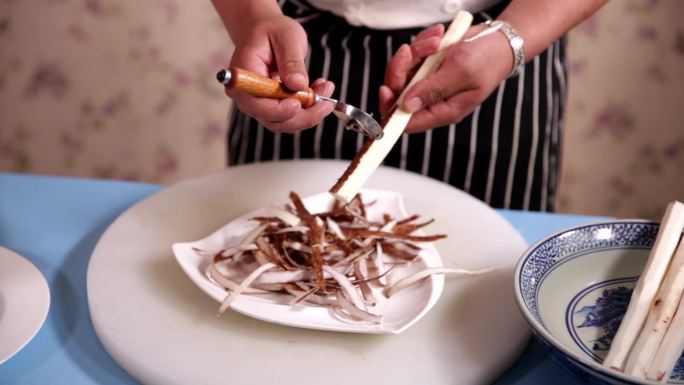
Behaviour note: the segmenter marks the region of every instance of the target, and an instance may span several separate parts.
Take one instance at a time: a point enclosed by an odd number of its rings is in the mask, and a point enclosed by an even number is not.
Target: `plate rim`
[[[31,327],[29,332],[20,339],[22,342],[13,347],[10,347],[6,356],[0,356],[0,365],[6,362],[23,350],[35,337],[44,325],[50,310],[52,301],[49,286],[44,275],[36,265],[28,258],[9,248],[4,246],[0,246],[0,255],[11,256],[11,261],[15,264],[19,264],[25,273],[33,275],[32,279],[36,279],[37,283],[27,295],[32,296],[37,301],[42,301],[40,308],[33,312],[25,312],[22,314],[13,314],[8,318],[3,304],[3,311],[0,315],[0,325],[6,322],[16,322],[24,319],[30,316],[30,321],[34,323]],[[0,260],[0,269],[6,261],[4,258]],[[3,285],[0,281],[0,293],[3,289]],[[24,310],[22,306],[20,309]]]

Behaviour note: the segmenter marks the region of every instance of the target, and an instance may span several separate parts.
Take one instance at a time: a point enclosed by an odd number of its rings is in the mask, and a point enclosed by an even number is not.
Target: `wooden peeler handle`
[[[300,101],[303,107],[308,107],[316,103],[316,96],[314,92],[310,87],[304,90],[295,92],[288,89],[280,82],[275,80],[253,72],[244,69],[232,67],[229,71],[230,80],[226,86],[231,89],[246,92],[254,96],[268,98],[283,99],[290,98],[294,98]]]

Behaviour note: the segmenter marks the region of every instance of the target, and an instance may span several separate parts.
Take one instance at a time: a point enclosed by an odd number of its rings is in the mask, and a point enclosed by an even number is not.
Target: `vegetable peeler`
[[[238,68],[231,68],[219,71],[216,76],[218,81],[226,87],[249,93],[253,96],[279,99],[294,98],[300,101],[303,107],[309,107],[316,103],[323,101],[332,103],[335,107],[334,114],[345,123],[345,128],[359,132],[375,140],[382,138],[383,134],[383,129],[371,115],[358,108],[337,100],[315,94],[311,88],[296,92],[288,90],[281,82],[247,70]]]

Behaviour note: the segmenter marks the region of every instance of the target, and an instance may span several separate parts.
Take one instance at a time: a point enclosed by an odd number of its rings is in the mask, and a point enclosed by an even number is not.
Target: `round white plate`
[[[29,261],[20,255],[4,247],[0,247],[0,365],[23,348],[36,334],[46,319],[50,304],[50,295],[47,283],[40,271]]]
[[[418,175],[384,167],[375,172],[366,187],[395,191],[402,194],[407,212],[435,219],[430,232],[448,234],[448,238],[436,244],[445,266],[472,269],[500,266],[500,270],[480,276],[464,278],[448,277],[441,297],[433,309],[415,325],[400,335],[353,334],[295,328],[256,320],[232,311],[216,318],[216,303],[189,280],[174,259],[171,249],[173,242],[199,239],[245,212],[285,200],[291,189],[304,196],[326,191],[343,172],[349,162],[325,161],[266,163],[237,167],[169,187],[137,204],[121,215],[102,236],[91,257],[87,279],[89,307],[94,327],[105,348],[122,367],[138,380],[147,384],[248,384],[348,384],[352,383],[433,384],[473,384],[493,381],[510,365],[523,349],[529,336],[528,329],[516,306],[513,294],[513,272],[516,262],[527,246],[515,229],[494,211],[481,202],[450,186]]]
[[[372,310],[382,315],[382,320],[379,324],[347,320],[337,315],[329,307],[306,305],[290,306],[284,298],[292,298],[278,294],[259,295],[241,294],[231,306],[231,310],[265,321],[297,327],[334,331],[380,334],[385,333],[399,334],[417,322],[435,305],[443,290],[444,278],[443,274],[436,274],[397,293],[387,300],[384,296],[381,287],[371,287],[379,303]],[[194,250],[221,250],[239,245],[247,234],[253,231],[259,224],[250,219],[261,216],[272,216],[267,206],[240,216],[201,240],[193,242],[174,243],[173,250],[177,261],[191,280],[209,296],[222,303],[228,295],[224,287],[214,281],[208,271],[213,256],[200,255]],[[405,210],[401,195],[395,192],[370,189],[365,189],[360,193],[365,204],[374,202],[366,207],[367,218],[371,221],[381,222],[385,213],[398,220],[409,217]],[[443,263],[433,243],[419,243],[422,249],[415,260],[409,265],[395,268],[386,279],[396,282],[424,269],[442,267]],[[314,214],[329,211],[335,199],[329,193],[325,192],[302,198],[302,202],[309,211]]]

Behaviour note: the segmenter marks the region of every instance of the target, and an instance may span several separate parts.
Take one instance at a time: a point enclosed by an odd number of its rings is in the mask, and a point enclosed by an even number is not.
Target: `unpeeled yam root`
[[[664,342],[663,338],[668,329],[684,291],[684,242],[680,241],[676,251],[650,310],[644,326],[628,358],[625,368],[625,373],[642,378],[646,378],[646,372],[651,365],[660,345]]]
[[[646,321],[649,311],[670,263],[671,258],[679,242],[684,226],[684,205],[679,202],[672,202],[668,206],[664,216],[661,222],[661,226],[643,272],[638,280],[625,315],[611,345],[611,349],[602,365],[621,371],[624,371],[628,356],[632,350],[636,340]]]
[[[469,12],[461,11],[456,16],[442,38],[438,51],[426,59],[399,97],[396,107],[383,127],[383,137],[378,140],[368,140],[359,151],[349,166],[329,192],[346,202],[350,202],[357,194],[371,175],[380,165],[404,131],[411,118],[412,114],[400,108],[404,95],[412,86],[438,69],[444,59],[447,48],[460,40],[472,23],[473,17]]]
[[[651,364],[646,373],[646,378],[663,382],[669,378],[672,371],[684,348],[684,295],[679,300],[678,309],[671,323],[664,336],[661,344]],[[680,249],[683,248],[680,243]]]

